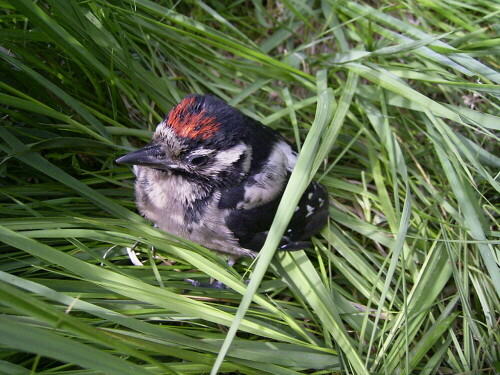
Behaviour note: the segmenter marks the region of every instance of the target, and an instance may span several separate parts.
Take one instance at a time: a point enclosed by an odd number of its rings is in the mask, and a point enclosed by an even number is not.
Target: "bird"
[[[217,96],[210,94],[190,94],[180,101],[157,126],[150,143],[139,149],[116,159],[116,163],[132,165],[136,176],[135,186],[136,204],[140,213],[163,231],[190,240],[234,261],[241,257],[256,257],[265,241],[282,196],[298,156],[294,146],[279,133],[231,106]],[[303,249],[312,246],[310,238],[326,225],[328,218],[328,194],[324,185],[313,181],[308,186],[295,209],[289,224],[281,240],[278,250],[290,251]]]

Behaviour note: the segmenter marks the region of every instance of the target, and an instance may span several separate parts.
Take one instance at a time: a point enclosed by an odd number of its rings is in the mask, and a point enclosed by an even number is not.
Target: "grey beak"
[[[160,145],[154,144],[150,144],[138,150],[122,156],[115,160],[116,163],[123,164],[137,165],[146,166],[159,169],[168,169],[175,168],[176,166],[167,156],[162,149]]]

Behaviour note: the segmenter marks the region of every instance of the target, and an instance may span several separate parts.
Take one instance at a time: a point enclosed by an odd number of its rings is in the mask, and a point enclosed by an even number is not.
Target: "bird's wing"
[[[296,160],[297,155],[286,142],[278,142],[264,164],[242,184],[227,190],[221,196],[219,207],[229,209],[227,224],[232,231],[242,247],[253,250],[260,250],[267,236],[285,187]],[[296,208],[294,214],[280,246],[287,250],[296,250],[306,247],[311,244],[305,240],[318,231],[325,224],[327,215],[327,197],[326,190],[320,185],[316,183],[311,183]]]
[[[279,249],[282,250],[298,250],[310,246],[309,238],[325,226],[328,216],[328,196],[324,187],[316,182],[312,182],[308,187],[296,207],[290,222],[282,238]],[[271,201],[259,206],[248,209],[239,209],[231,210],[226,221],[228,226],[238,240],[241,247],[255,251],[259,251],[262,247],[266,239],[282,195],[282,193]]]

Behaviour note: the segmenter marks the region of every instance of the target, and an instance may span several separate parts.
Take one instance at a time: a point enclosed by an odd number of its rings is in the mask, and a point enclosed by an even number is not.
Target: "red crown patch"
[[[206,110],[204,109],[198,113],[189,112],[190,107],[194,104],[195,98],[191,97],[182,100],[176,107],[172,109],[168,115],[167,123],[179,136],[193,139],[198,138],[206,139],[210,138],[218,131],[220,124],[215,117],[205,115]]]

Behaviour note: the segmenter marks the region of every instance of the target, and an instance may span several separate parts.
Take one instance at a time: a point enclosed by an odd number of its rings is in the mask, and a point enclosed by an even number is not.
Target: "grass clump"
[[[498,369],[498,322],[500,278],[498,267],[499,135],[498,4],[486,1],[373,3],[345,1],[257,2],[113,0],[107,1],[14,0],[0,3],[0,109],[2,117],[0,132],[0,251],[0,333],[2,373],[202,374],[211,372],[261,374],[335,373],[372,374],[495,373]],[[214,93],[245,113],[282,132],[299,146],[304,168],[295,172],[297,182],[318,178],[330,193],[330,223],[314,240],[314,249],[272,256],[272,245],[255,266],[245,259],[232,268],[207,250],[161,233],[135,213],[131,169],[113,164],[116,157],[147,142],[156,124],[185,94]],[[184,278],[205,279],[213,276],[232,289],[212,290],[189,287]],[[135,249],[144,266],[133,266],[125,249],[137,243]],[[265,277],[247,287],[243,281],[248,272]],[[290,187],[284,206],[300,192],[300,183]],[[237,312],[243,297],[249,310]],[[230,325],[237,337],[225,340]]]

